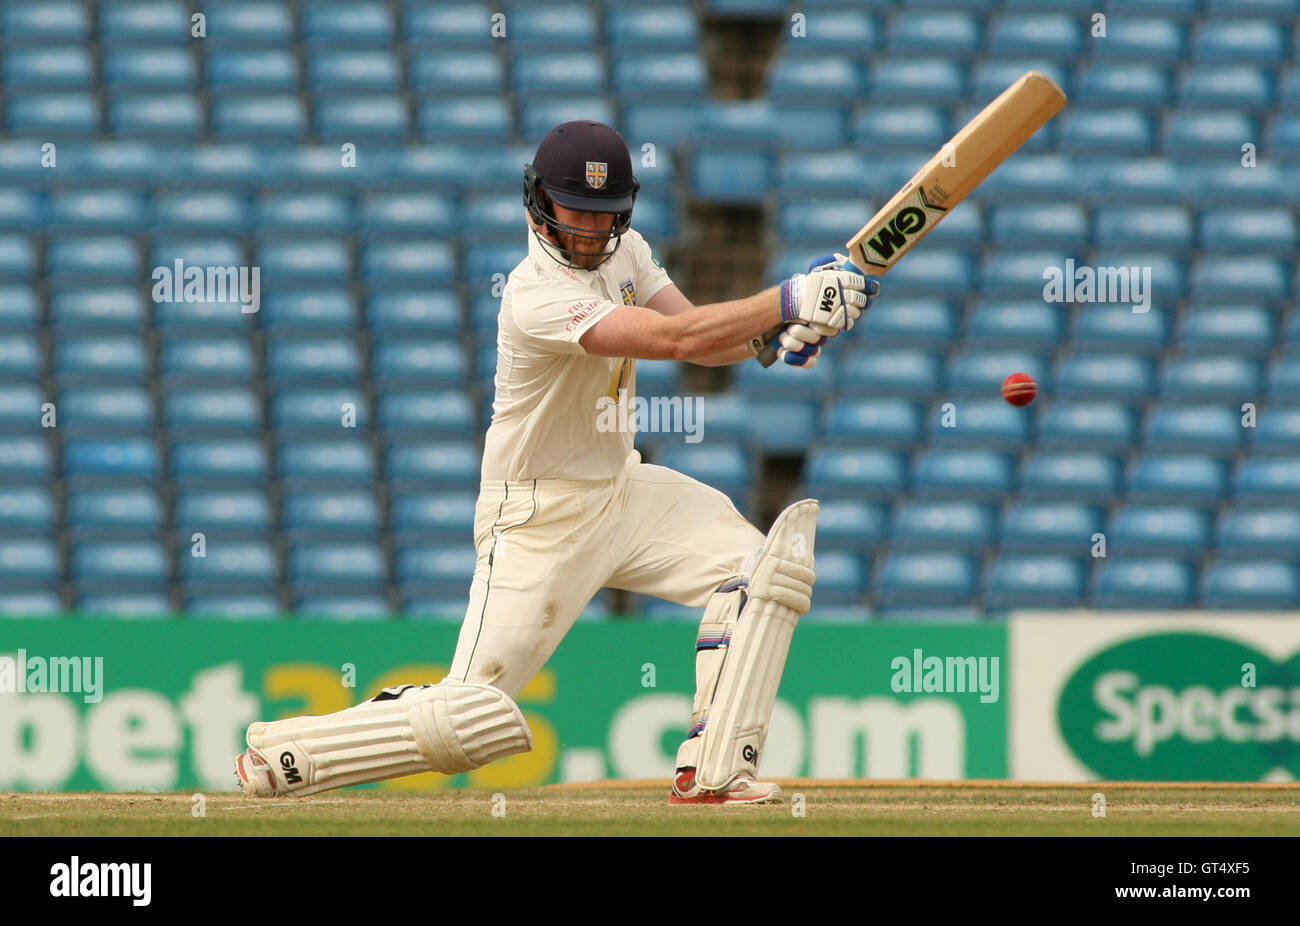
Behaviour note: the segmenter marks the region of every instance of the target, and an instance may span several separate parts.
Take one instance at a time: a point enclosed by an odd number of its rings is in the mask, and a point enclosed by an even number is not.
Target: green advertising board
[[[438,681],[445,674],[459,628],[451,622],[231,622],[198,620],[126,621],[69,617],[55,620],[0,620],[0,790],[110,790],[233,789],[232,761],[250,721],[341,710],[393,684]],[[762,762],[764,775],[833,778],[998,778],[1007,776],[1007,703],[1011,688],[1004,673],[983,695],[951,670],[954,659],[979,660],[996,674],[1008,663],[1003,626],[820,624],[806,621],[797,628]],[[424,775],[382,783],[385,788],[501,787],[608,778],[668,777],[692,710],[695,624],[611,620],[576,625],[546,667],[517,697],[534,735],[534,750],[453,778]]]

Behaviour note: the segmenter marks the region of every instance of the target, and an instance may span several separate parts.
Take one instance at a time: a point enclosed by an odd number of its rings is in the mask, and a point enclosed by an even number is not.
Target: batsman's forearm
[[[743,299],[699,306],[671,318],[676,328],[673,339],[677,347],[677,359],[697,362],[744,348],[747,352],[749,341],[781,321],[780,287],[773,287]],[[747,354],[741,354],[734,359],[742,359]]]

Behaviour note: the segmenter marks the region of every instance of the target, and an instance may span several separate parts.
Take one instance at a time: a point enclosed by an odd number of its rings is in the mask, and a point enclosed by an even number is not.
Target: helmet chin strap
[[[595,270],[612,258],[621,245],[622,234],[611,235],[614,241],[614,247],[606,251],[599,261],[590,266],[581,266],[573,261],[577,255],[572,251],[562,247],[551,240],[539,230],[537,226],[530,222],[530,229],[543,249],[558,263],[571,269],[588,270]],[[608,238],[605,246],[608,247]]]

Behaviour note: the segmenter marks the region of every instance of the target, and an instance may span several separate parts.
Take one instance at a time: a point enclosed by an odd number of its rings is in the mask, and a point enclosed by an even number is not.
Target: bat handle
[[[779,324],[767,330],[762,337],[762,346],[758,349],[756,358],[762,367],[767,368],[777,361],[777,340],[785,324]]]

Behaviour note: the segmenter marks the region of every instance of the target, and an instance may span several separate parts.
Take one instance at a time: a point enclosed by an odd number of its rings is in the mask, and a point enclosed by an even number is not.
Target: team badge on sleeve
[[[587,185],[594,189],[600,189],[604,187],[608,176],[608,166],[607,162],[587,161],[585,176]]]
[[[634,281],[631,277],[620,282],[620,293],[622,300],[625,305],[636,305],[636,293]]]

